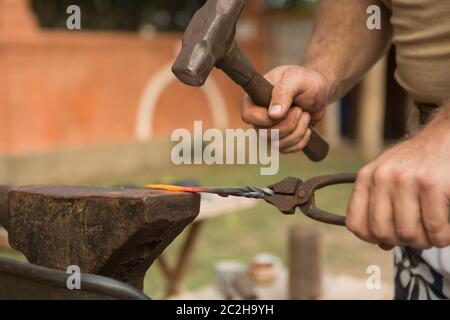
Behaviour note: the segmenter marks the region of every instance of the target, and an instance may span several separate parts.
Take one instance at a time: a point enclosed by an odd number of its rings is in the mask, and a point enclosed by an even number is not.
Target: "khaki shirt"
[[[392,12],[391,21],[394,31],[393,41],[396,47],[397,57],[397,68],[395,76],[400,85],[407,91],[415,102],[439,105],[450,97],[450,0],[382,0]],[[424,279],[429,279],[431,270],[435,274],[442,276],[441,290],[440,294],[448,298],[450,297],[450,247],[442,249],[435,248],[421,252],[421,257],[424,263],[415,266],[415,270],[405,277],[405,270],[399,277],[401,287],[412,284],[407,279],[420,276]],[[414,134],[424,127],[420,122],[420,114],[418,109],[412,108],[408,125],[408,134]],[[398,247],[395,252],[398,261],[405,254]],[[419,298],[427,298],[429,293],[423,291],[418,293]],[[409,261],[409,266],[413,263]]]
[[[440,294],[448,299],[450,298],[450,247],[440,249],[434,248],[420,252],[420,256],[423,262],[413,266],[414,262],[411,257],[406,256],[404,249],[396,248],[395,253],[396,268],[398,275],[399,283],[396,284],[405,290],[415,281],[411,280],[420,276],[427,285],[419,285],[418,299],[438,299],[429,286],[431,285],[436,286],[436,283],[430,280],[430,272],[435,275],[437,274],[442,277]],[[410,112],[407,131],[409,136],[418,132],[432,119],[429,113],[425,123],[421,123],[421,116],[418,108],[412,108]],[[410,289],[407,299],[412,299],[414,290]],[[450,206],[449,208],[449,220],[450,218]],[[402,270],[401,264],[404,265]]]
[[[397,62],[396,79],[404,89],[408,92],[415,102],[439,104],[450,97],[450,0],[383,0],[386,5],[392,12],[391,21],[394,31],[393,41],[397,50]]]

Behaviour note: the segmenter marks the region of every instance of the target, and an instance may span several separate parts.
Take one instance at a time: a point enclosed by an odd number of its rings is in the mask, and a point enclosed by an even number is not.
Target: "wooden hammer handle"
[[[264,77],[259,74],[255,72],[254,76],[250,82],[243,87],[248,94],[251,98],[257,105],[269,108],[272,95],[273,87]],[[327,157],[329,150],[329,144],[314,128],[310,126],[309,128],[311,131],[311,137],[307,145],[303,150],[305,154],[310,160],[315,162],[319,162],[323,160]]]
[[[269,108],[272,97],[273,86],[261,75],[255,70],[253,66],[237,45],[234,42],[225,56],[218,65],[226,74],[243,88],[249,95],[255,104],[264,107]],[[317,162],[324,160],[327,156],[329,151],[329,143],[312,127],[310,127],[312,133],[309,143],[303,150],[303,151],[310,160]]]

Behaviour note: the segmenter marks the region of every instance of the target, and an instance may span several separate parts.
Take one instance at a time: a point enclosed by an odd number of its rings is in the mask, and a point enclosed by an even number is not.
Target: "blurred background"
[[[193,129],[193,121],[202,120],[205,128],[246,128],[240,118],[242,91],[220,72],[214,71],[205,86],[199,89],[184,86],[172,75],[170,68],[179,50],[182,33],[193,14],[205,2],[200,0],[136,0],[130,1],[108,0],[0,0],[0,184],[75,184],[105,186],[139,186],[156,181],[170,183],[193,179],[202,185],[217,186],[267,185],[289,175],[305,178],[320,174],[340,172],[356,172],[361,166],[403,135],[410,103],[393,78],[395,51],[391,51],[349,95],[329,108],[329,113],[318,129],[332,144],[332,155],[321,164],[311,164],[301,155],[283,157],[279,175],[272,177],[261,177],[256,166],[215,166],[175,167],[170,162],[170,134],[177,128]],[[389,295],[392,281],[392,255],[360,242],[344,229],[320,225],[299,215],[285,217],[267,205],[260,203],[205,219],[179,292],[195,292],[214,283],[214,266],[218,261],[233,259],[248,263],[259,253],[266,252],[279,257],[285,266],[288,262],[288,229],[291,224],[320,227],[323,238],[323,268],[325,274],[336,277],[340,275],[365,282],[367,266],[376,264],[383,269],[382,277]],[[259,0],[249,1],[238,25],[237,38],[240,45],[261,72],[265,72],[280,64],[296,64],[300,62],[312,29],[316,0]],[[325,209],[344,214],[351,187],[325,190],[318,201]],[[156,298],[166,296],[168,287],[163,270],[156,262],[147,274],[146,293]],[[71,31],[66,29],[67,7],[73,3],[81,7],[81,30]],[[7,247],[5,232],[0,230],[0,255],[24,259],[21,255]],[[183,234],[165,253],[167,260],[175,260],[187,235]],[[344,281],[341,289],[350,297],[361,298],[364,293],[356,292]]]

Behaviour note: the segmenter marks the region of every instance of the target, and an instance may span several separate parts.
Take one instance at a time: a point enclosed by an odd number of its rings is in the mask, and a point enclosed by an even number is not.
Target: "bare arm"
[[[392,28],[388,20],[390,13],[382,4],[381,0],[323,0],[319,3],[314,32],[306,53],[303,66],[290,65],[277,67],[264,76],[274,85],[271,104],[269,111],[256,105],[247,97],[244,102],[242,110],[242,119],[247,123],[259,128],[280,129],[280,141],[279,145],[281,153],[294,153],[305,148],[312,134],[307,125],[321,120],[325,114],[327,106],[347,93],[361,78],[366,71],[385,53],[391,42],[392,36]],[[380,7],[382,14],[382,30],[368,30],[367,25],[368,16],[367,11],[369,6],[374,4]]]
[[[392,27],[389,21],[390,11],[378,0],[321,0],[318,7],[314,32],[304,59],[304,66],[318,71],[324,75],[330,83],[330,102],[339,99],[349,91],[361,78],[382,56],[390,46],[392,37]],[[375,4],[381,8],[381,30],[369,30],[366,25],[368,17],[367,8]]]
[[[401,143],[388,150],[363,168],[359,173],[347,212],[346,221],[347,227],[363,240],[380,245],[383,249],[390,249],[395,246],[407,246],[418,249],[428,249],[432,247],[445,248],[450,245],[450,225],[449,221],[450,191],[450,169],[448,165],[450,157],[450,103],[443,103],[439,111],[425,128]]]

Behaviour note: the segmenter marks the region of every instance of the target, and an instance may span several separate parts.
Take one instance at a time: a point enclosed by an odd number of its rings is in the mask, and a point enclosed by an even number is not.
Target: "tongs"
[[[294,214],[298,207],[307,216],[317,221],[322,222],[327,224],[345,226],[345,217],[324,211],[315,206],[315,192],[323,188],[335,185],[353,183],[356,181],[356,174],[335,174],[315,177],[305,181],[295,177],[288,177],[279,182],[266,187],[220,188],[182,187],[163,185],[147,185],[146,188],[169,191],[199,193],[210,193],[225,197],[233,196],[257,199],[263,199],[274,206],[280,211],[285,214]]]

